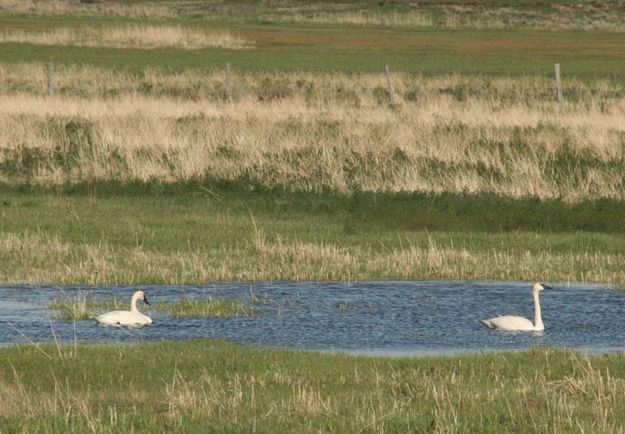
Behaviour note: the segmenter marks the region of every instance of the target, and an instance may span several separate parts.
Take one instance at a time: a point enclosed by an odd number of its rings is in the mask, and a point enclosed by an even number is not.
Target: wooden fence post
[[[53,72],[53,65],[51,62],[47,64],[47,85],[48,95],[51,96],[54,94]]]
[[[556,88],[557,92],[557,100],[560,104],[563,100],[562,95],[561,81],[560,72],[560,64],[556,62],[555,67]]]
[[[227,102],[232,102],[233,100],[232,90],[231,69],[230,63],[227,63],[226,66],[225,89],[226,87],[226,98]]]
[[[393,105],[396,103],[396,99],[392,85],[391,78],[390,70],[388,65],[385,65],[385,72],[388,91],[389,92],[390,104]]]

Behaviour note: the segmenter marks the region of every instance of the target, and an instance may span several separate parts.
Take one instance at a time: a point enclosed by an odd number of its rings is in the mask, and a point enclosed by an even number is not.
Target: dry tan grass
[[[269,20],[281,22],[311,23],[328,24],[345,24],[359,26],[377,25],[392,26],[402,26],[429,27],[437,24],[434,18],[430,15],[419,11],[397,12],[390,12],[382,13],[377,11],[339,12],[315,11],[314,10],[306,13],[296,12],[290,14],[278,15],[272,14],[266,14],[265,18]],[[447,27],[451,25],[451,22],[446,22]]]
[[[171,5],[165,2],[145,2],[126,4],[118,2],[111,2],[105,1],[89,3],[78,0],[0,0],[0,10],[5,14],[24,14],[40,16],[65,16],[69,15],[86,16],[119,16],[131,18],[167,18],[172,17],[173,11]]]
[[[141,78],[89,68],[59,69],[57,76],[58,90],[68,95],[51,98],[31,94],[34,88],[46,89],[42,65],[23,65],[0,68],[0,78],[9,84],[0,113],[0,163],[4,164],[3,181],[56,185],[64,183],[113,180],[174,182],[207,178],[236,182],[244,178],[269,188],[281,188],[292,191],[332,191],[348,193],[354,190],[389,192],[489,193],[516,198],[562,199],[570,203],[593,198],[625,199],[622,171],[625,98],[609,96],[614,86],[601,80],[591,85],[575,81],[567,82],[585,96],[557,106],[550,81],[536,78],[503,78],[487,79],[444,76],[433,78],[396,74],[394,80],[401,103],[393,107],[388,105],[383,75],[295,74],[235,75],[235,104],[223,102],[223,73],[165,75],[150,70]],[[119,96],[105,97],[113,88]],[[82,91],[89,99],[78,97]]]
[[[103,26],[75,28],[58,28],[42,31],[7,31],[0,33],[0,42],[6,42],[27,43],[43,45],[56,45],[90,47],[129,48],[150,49],[164,47],[172,47],[183,49],[216,48],[239,49],[251,46],[248,42],[228,32],[210,32],[178,26]]]
[[[504,29],[512,27],[543,29],[601,29],[621,31],[625,30],[625,17],[617,10],[606,5],[585,5],[580,2],[580,8],[563,5],[553,5],[552,10],[495,6],[483,7],[478,4],[426,6],[411,5],[412,9],[406,10],[390,10],[382,11],[373,9],[343,10],[339,7],[330,12],[324,5],[301,5],[263,14],[263,19],[280,22],[311,23],[362,26],[417,27],[467,28],[484,29]]]

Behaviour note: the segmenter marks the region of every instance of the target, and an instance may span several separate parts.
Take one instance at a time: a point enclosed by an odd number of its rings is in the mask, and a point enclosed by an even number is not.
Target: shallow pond
[[[394,356],[411,356],[522,349],[538,346],[565,347],[592,352],[625,351],[625,293],[598,286],[556,286],[541,293],[541,302],[546,330],[542,333],[517,333],[490,331],[479,320],[502,314],[522,315],[533,320],[533,303],[530,283],[480,283],[411,281],[354,283],[300,283],[222,284],[206,286],[143,286],[151,303],[172,303],[183,298],[207,298],[243,301],[259,310],[257,315],[225,318],[170,318],[140,303],[139,308],[155,319],[152,325],[134,329],[98,326],[94,321],[55,321],[49,302],[67,297],[74,300],[80,290],[99,300],[128,300],[137,287],[7,287],[0,288],[0,345],[34,342],[53,342],[55,338],[64,343],[83,342],[128,342],[199,338],[225,339],[249,345]]]

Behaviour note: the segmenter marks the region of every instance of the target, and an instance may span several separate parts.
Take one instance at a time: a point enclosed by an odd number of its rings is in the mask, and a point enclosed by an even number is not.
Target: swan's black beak
[[[552,288],[554,287],[550,286],[543,284],[543,286],[542,284],[543,288],[548,289],[554,289]]]
[[[150,305],[150,303],[148,301],[146,296],[144,294],[143,301],[146,303],[144,304]]]

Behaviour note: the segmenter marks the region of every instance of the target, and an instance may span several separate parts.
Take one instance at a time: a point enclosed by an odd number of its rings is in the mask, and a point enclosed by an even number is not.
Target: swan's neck
[[[131,302],[131,306],[130,310],[131,312],[140,313],[137,307],[137,301],[139,297],[136,294],[132,296]]]
[[[544,330],[544,325],[542,320],[540,303],[539,298],[539,293],[538,291],[534,291],[533,296],[534,296],[535,312],[535,318],[534,325],[536,330]]]

